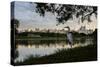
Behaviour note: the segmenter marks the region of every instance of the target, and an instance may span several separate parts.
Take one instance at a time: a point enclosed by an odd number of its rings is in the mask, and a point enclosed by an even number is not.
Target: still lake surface
[[[16,41],[16,49],[18,56],[17,58],[16,56],[15,62],[18,61],[22,61],[26,59],[31,56],[37,57],[41,57],[47,55],[54,54],[57,50],[68,49],[72,49],[77,47],[83,47],[89,45],[93,45],[94,43],[92,38],[78,38],[74,40],[74,46],[73,44],[72,48],[70,46],[66,40],[41,40],[43,39],[39,40],[20,40]]]

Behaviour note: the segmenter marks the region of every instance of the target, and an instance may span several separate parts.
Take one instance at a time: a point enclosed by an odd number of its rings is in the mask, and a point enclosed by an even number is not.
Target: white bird
[[[66,32],[68,42],[71,47],[72,47],[73,43],[73,39],[72,34],[69,27],[68,26],[63,28],[67,28],[68,30],[67,34]]]

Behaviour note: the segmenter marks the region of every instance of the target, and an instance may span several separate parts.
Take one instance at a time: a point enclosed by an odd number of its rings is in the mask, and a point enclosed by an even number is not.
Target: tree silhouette
[[[19,20],[15,19],[11,19],[11,23],[13,23],[14,24],[16,29],[19,27]]]
[[[18,32],[18,28],[20,23],[19,24],[19,20],[15,19],[11,19],[11,28],[14,32],[15,29],[15,34],[19,33]]]
[[[97,7],[95,6],[90,6],[76,5],[70,5],[62,4],[58,4],[50,3],[52,4],[46,3],[35,3],[36,5],[36,13],[39,13],[41,17],[42,15],[44,17],[46,12],[49,12],[55,14],[56,13],[57,14],[56,18],[59,23],[57,24],[62,23],[64,23],[69,20],[71,19],[72,21],[74,17],[79,18],[81,19],[78,19],[82,21],[80,22],[84,22],[84,20],[87,20],[89,22],[93,21],[91,19],[92,14],[96,15],[94,16],[97,17]]]

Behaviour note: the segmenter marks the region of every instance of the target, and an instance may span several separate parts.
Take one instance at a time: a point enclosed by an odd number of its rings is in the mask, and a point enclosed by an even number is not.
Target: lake
[[[89,45],[93,45],[94,43],[92,38],[86,37],[84,38],[80,38],[74,39],[74,44],[71,48],[70,46],[66,40],[59,40],[58,39],[56,40],[51,39],[53,40],[47,40],[49,39],[45,40],[40,39],[38,40],[17,40],[16,43],[16,52],[18,56],[16,57],[15,62],[19,61],[23,61],[29,57],[31,56],[38,57],[42,57],[42,56],[54,54],[57,50],[68,49],[72,49],[78,47],[83,47]]]

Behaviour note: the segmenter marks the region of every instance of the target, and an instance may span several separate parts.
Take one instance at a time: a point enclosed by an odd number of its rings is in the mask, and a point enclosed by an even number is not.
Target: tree
[[[18,51],[16,50],[17,48],[17,42],[15,40],[15,35],[17,35],[18,31],[19,24],[19,20],[15,19],[11,19],[11,42],[12,40],[11,45],[11,63],[14,63],[15,57],[16,59],[19,55]],[[14,43],[15,43],[15,44],[14,45]]]
[[[14,24],[15,28],[17,29],[19,26],[19,20],[15,19],[11,19],[11,23]]]
[[[11,19],[11,28],[13,32],[15,29],[15,34],[19,33],[18,32],[18,28],[20,23],[19,24],[19,20],[15,19]]]
[[[42,15],[44,17],[46,12],[49,12],[55,14],[56,13],[57,14],[56,18],[59,23],[57,24],[62,23],[64,23],[69,20],[71,19],[72,21],[74,17],[79,18],[81,19],[78,19],[82,21],[80,22],[84,22],[84,20],[88,20],[86,21],[91,22],[91,18],[92,14],[96,15],[94,16],[97,17],[97,7],[95,6],[90,6],[76,5],[70,5],[62,4],[58,4],[50,3],[52,4],[44,3],[35,3],[36,5],[36,13],[39,13],[41,17]]]

